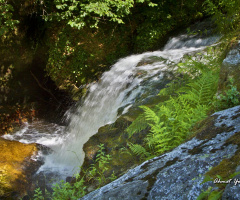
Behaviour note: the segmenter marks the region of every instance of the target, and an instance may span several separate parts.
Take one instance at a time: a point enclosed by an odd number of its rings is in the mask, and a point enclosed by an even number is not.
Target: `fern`
[[[126,130],[127,133],[130,138],[133,134],[140,132],[142,130],[146,129],[148,126],[148,124],[143,114],[142,114],[138,116],[133,122]]]
[[[130,143],[128,144],[130,149],[135,155],[140,156],[140,158],[147,158],[151,156],[151,155],[149,152],[148,153],[144,147],[138,144],[134,144]]]
[[[217,90],[219,64],[212,54],[208,55],[200,55],[202,62],[197,61],[193,59],[188,59],[188,61],[184,63],[180,63],[178,70],[182,75],[168,84],[166,88],[160,91],[159,96],[169,96],[168,100],[165,101],[158,104],[152,109],[146,106],[140,106],[144,112],[131,126],[126,129],[130,137],[134,134],[142,130],[148,126],[150,129],[144,140],[144,148],[136,144],[132,144],[129,146],[131,151],[136,155],[140,155],[146,158],[149,153],[153,154],[165,152],[181,144],[191,133],[192,127],[199,121],[206,117],[207,113],[210,109],[212,104],[212,100]]]
[[[187,138],[190,133],[191,129],[196,122],[206,117],[206,114],[210,107],[210,103],[216,91],[218,79],[218,74],[210,72],[203,73],[203,75],[196,79],[194,79],[183,88],[185,89],[180,89],[177,97],[174,98],[170,96],[170,99],[166,101],[155,106],[154,109],[144,106],[140,106],[144,111],[144,119],[148,124],[150,130],[144,141],[145,141],[145,148],[139,145],[135,144],[130,145],[130,150],[137,155],[142,155],[147,158],[146,152],[150,151],[153,154],[158,153],[162,153],[171,149],[179,145]]]
[[[161,96],[166,96],[173,95],[181,88],[186,84],[186,80],[187,78],[185,75],[185,78],[181,77],[177,77],[173,80],[170,83],[166,84],[166,88],[161,89],[158,95]]]
[[[160,119],[156,113],[151,109],[145,106],[140,106],[140,109],[141,107],[144,111],[145,118],[148,122],[151,126],[150,122],[151,123],[158,124],[160,120]]]
[[[189,101],[190,104],[191,102],[193,106],[196,105],[202,104],[206,105],[209,104],[213,97],[216,92],[217,88],[218,75],[211,72],[206,72],[208,73],[205,73],[199,78],[193,82],[192,82],[186,85],[190,88],[188,89],[190,89],[185,96],[182,97]]]

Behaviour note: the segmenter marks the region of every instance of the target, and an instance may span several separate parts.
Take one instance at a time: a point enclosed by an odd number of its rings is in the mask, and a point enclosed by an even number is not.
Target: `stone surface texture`
[[[218,186],[214,184],[213,180],[202,183],[205,177],[205,175],[211,168],[220,164],[223,159],[231,159],[239,149],[238,145],[231,143],[229,139],[240,132],[240,105],[232,108],[215,113],[209,117],[207,121],[212,121],[213,125],[211,123],[207,123],[195,137],[171,151],[160,156],[147,161],[143,163],[135,168],[130,170],[125,174],[119,178],[105,186],[86,195],[80,200],[116,200],[124,199],[128,200],[143,199],[147,199],[151,200],[156,199],[167,200],[171,199],[184,200],[188,199],[192,200],[196,199],[202,192],[207,190],[210,186],[214,189],[218,189]],[[223,194],[223,199],[239,199],[240,190],[239,183],[235,186],[233,181],[227,185]],[[212,138],[202,139],[198,139],[210,134]],[[234,178],[240,180],[239,174]],[[208,125],[213,126],[210,131]]]

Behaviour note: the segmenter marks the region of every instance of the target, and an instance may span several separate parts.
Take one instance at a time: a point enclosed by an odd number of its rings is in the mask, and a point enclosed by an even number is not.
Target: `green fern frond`
[[[138,144],[134,144],[130,143],[128,144],[131,151],[136,155],[141,157],[142,158],[146,158],[152,155],[148,152],[147,151],[144,147]]]
[[[162,122],[158,124],[150,124],[151,130],[150,129],[151,133],[155,134],[159,134],[164,132],[166,129],[165,125],[164,127],[164,122]]]
[[[178,90],[184,86],[187,81],[181,77],[175,77],[175,79],[170,82],[171,83],[166,84],[166,87],[160,90],[159,94],[157,95],[161,96],[165,96],[174,95]]]
[[[140,106],[140,109],[141,107],[144,111],[145,119],[150,123],[158,124],[160,120],[160,118],[158,116],[153,110],[146,106]]]
[[[153,109],[151,109],[145,106],[140,106],[144,111],[143,117],[150,128],[149,132],[144,140],[145,146],[148,145],[148,149],[152,152],[162,153],[181,144],[189,135],[193,126],[199,121],[206,117],[212,101],[217,89],[218,79],[218,74],[215,66],[208,67],[206,63],[199,64],[197,61],[191,61],[187,67],[195,65],[190,73],[193,72],[192,76],[190,76],[181,83],[181,87],[178,87],[177,83],[173,81],[173,83],[168,85],[169,87],[165,88],[159,95],[174,94],[174,96],[169,96],[169,99],[156,105]],[[130,145],[130,149],[137,155],[143,155],[147,157],[145,148],[139,145]]]
[[[148,124],[143,114],[142,114],[138,116],[133,122],[126,130],[127,133],[130,138],[133,134],[134,134],[139,132],[147,128],[148,126]]]
[[[218,79],[218,75],[211,72],[207,72],[209,73],[204,73],[201,77],[195,80],[195,81],[188,84],[189,90],[182,97],[186,99],[190,103],[193,105],[205,104],[206,106],[211,101],[213,97],[216,92]]]

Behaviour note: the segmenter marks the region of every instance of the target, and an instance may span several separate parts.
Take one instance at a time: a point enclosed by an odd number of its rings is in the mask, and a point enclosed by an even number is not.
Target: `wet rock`
[[[18,199],[27,194],[27,190],[32,190],[31,177],[37,170],[42,163],[37,161],[36,157],[40,146],[36,144],[25,144],[15,141],[10,141],[0,138],[0,147],[1,151],[0,158],[1,162],[0,163],[0,199],[7,199],[9,200],[14,199]]]
[[[229,78],[234,78],[234,84],[236,84],[238,89],[240,89],[240,75],[239,77],[240,71],[240,41],[238,41],[238,42],[228,53],[226,57],[223,61],[220,72],[220,76],[219,89],[220,91],[224,91],[226,88],[229,82],[228,81]]]
[[[112,158],[108,165],[108,169],[105,173],[106,177],[111,176],[114,170],[114,174],[118,177],[134,166],[140,163],[140,157],[131,155],[128,149],[128,143],[143,144],[145,136],[148,132],[148,130],[144,130],[139,133],[134,134],[130,139],[125,131],[125,129],[144,111],[138,106],[142,105],[146,105],[150,107],[164,100],[160,98],[157,95],[162,88],[166,87],[166,84],[174,77],[173,73],[165,72],[163,75],[157,74],[145,80],[141,85],[143,92],[138,96],[133,104],[129,104],[119,108],[118,113],[121,116],[112,124],[108,124],[98,129],[98,133],[94,135],[84,144],[83,149],[85,153],[85,157],[84,162],[82,166],[82,171],[86,171],[89,167],[89,166],[95,162],[97,153],[99,149],[98,145],[103,144],[105,148],[105,153],[110,155]],[[153,62],[157,62],[158,57],[153,57]]]
[[[142,59],[138,64],[137,67],[140,66],[151,64],[155,63],[156,62],[160,62],[165,61],[167,60],[161,57],[155,56],[150,56],[152,57],[147,57]]]
[[[158,157],[156,157],[143,163],[135,168],[130,170],[125,174],[111,183],[108,184],[99,189],[92,192],[80,199],[87,200],[124,199],[159,199],[163,200],[176,199],[180,200],[191,199],[196,199],[202,192],[207,190],[210,186],[218,190],[218,186],[212,181],[203,182],[206,175],[211,169],[215,169],[227,160],[230,162],[233,159],[239,154],[240,148],[240,143],[236,138],[240,130],[240,105],[226,110],[218,112],[209,117],[201,129],[194,138],[179,146],[173,150]],[[239,199],[239,186],[233,187],[230,183],[226,188],[223,194],[223,199]],[[232,169],[226,169],[227,177],[238,168],[239,164],[231,165]],[[235,178],[240,178],[238,174]],[[208,137],[209,133],[212,137]]]
[[[125,128],[129,126],[131,122],[126,117],[122,116],[123,117],[118,118],[114,124],[105,125],[99,129],[98,133],[91,137],[87,143],[85,143],[83,149],[85,153],[85,158],[84,162],[82,166],[83,171],[87,170],[91,164],[93,164],[99,149],[98,145],[103,143],[105,148],[105,153],[111,155],[112,159],[109,163],[110,169],[105,173],[109,175],[114,171],[116,174],[114,175],[119,175],[126,171],[126,170],[130,168],[137,163],[139,163],[139,158],[135,157],[134,159],[131,155],[121,152],[121,149],[127,146],[128,138],[127,134],[124,133]],[[142,132],[136,135],[133,139],[135,142],[142,143],[146,133]]]

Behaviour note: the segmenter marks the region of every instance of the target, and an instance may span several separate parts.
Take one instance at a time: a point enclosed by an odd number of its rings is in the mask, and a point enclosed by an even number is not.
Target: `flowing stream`
[[[12,135],[5,135],[4,138],[11,140],[17,140],[24,143],[39,143],[49,147],[54,151],[48,155],[39,155],[39,157],[44,157],[44,164],[39,170],[39,172],[60,174],[62,179],[70,176],[79,171],[79,167],[83,162],[84,158],[83,145],[90,137],[96,133],[101,126],[115,122],[119,114],[119,108],[122,108],[122,114],[126,112],[132,105],[144,92],[144,87],[143,82],[149,79],[149,83],[162,81],[165,72],[174,70],[177,64],[185,54],[193,54],[202,50],[207,46],[215,43],[220,37],[197,38],[195,37],[192,38],[185,35],[171,38],[162,50],[135,55],[120,59],[117,63],[113,65],[109,71],[104,73],[99,81],[91,85],[87,94],[83,101],[77,106],[75,110],[67,113],[70,121],[69,125],[66,127],[48,123],[40,120],[27,124],[19,131]]]

